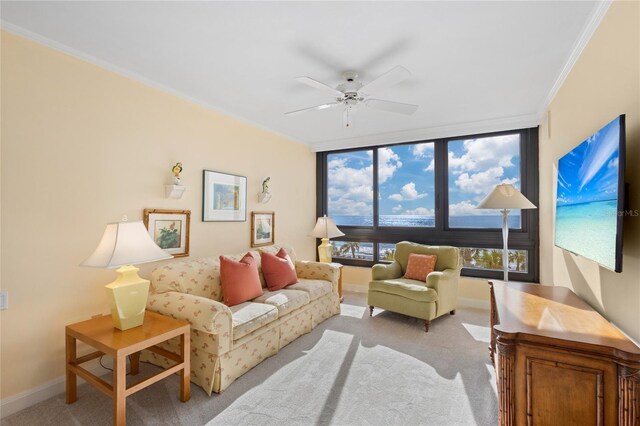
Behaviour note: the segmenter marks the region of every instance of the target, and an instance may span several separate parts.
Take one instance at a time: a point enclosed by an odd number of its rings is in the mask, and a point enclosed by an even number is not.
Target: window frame
[[[327,214],[328,188],[328,168],[327,157],[331,154],[373,150],[373,226],[340,225],[340,229],[347,235],[333,240],[336,241],[373,242],[373,261],[340,258],[339,262],[345,265],[369,267],[380,262],[379,257],[379,243],[393,244],[405,240],[423,244],[502,249],[502,228],[449,228],[448,142],[513,134],[520,134],[520,190],[534,205],[539,206],[538,147],[538,127],[513,130],[389,144],[375,145],[338,150],[318,152],[316,156],[316,212],[318,217]],[[434,143],[435,227],[379,227],[379,215],[378,148],[418,144],[421,143]],[[509,249],[528,250],[528,273],[509,272],[510,278],[515,281],[539,282],[539,209],[521,210],[521,229],[509,229]],[[462,268],[462,275],[472,277],[502,279],[502,272],[470,268]]]

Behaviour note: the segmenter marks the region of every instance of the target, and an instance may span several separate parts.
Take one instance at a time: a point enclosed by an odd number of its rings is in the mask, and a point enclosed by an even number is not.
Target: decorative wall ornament
[[[269,183],[271,178],[267,176],[262,182],[261,187],[261,191],[258,195],[258,201],[265,204],[269,202],[272,196],[272,195],[269,191]]]

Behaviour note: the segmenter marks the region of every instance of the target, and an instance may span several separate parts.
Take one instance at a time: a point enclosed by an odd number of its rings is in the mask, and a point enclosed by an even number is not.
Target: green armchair
[[[372,280],[369,284],[368,295],[368,301],[371,317],[375,307],[422,319],[424,320],[425,332],[429,332],[430,321],[447,313],[454,315],[457,302],[457,291],[461,268],[460,259],[460,252],[458,248],[449,246],[430,246],[404,241],[397,244],[393,262],[389,264],[378,264],[373,266],[372,273]],[[429,273],[425,282],[404,278],[410,253],[437,255],[437,259],[434,272]]]

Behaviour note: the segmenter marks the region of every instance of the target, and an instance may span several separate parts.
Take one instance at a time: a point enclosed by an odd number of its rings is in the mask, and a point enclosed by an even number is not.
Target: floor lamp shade
[[[508,223],[507,218],[509,209],[534,209],[537,207],[532,203],[511,184],[497,184],[494,188],[478,205],[476,208],[481,209],[501,209],[503,218],[502,230],[503,236],[503,264],[504,282],[508,281]]]
[[[142,222],[124,222],[108,223],[100,242],[94,252],[82,262],[81,266],[117,269],[118,276],[116,280],[106,286],[107,293],[111,306],[111,311],[115,327],[124,330],[142,325],[149,287],[149,281],[141,278],[137,273],[138,269],[134,265],[172,258],[172,256],[163,250],[154,243]]]
[[[333,220],[325,215],[325,216],[318,218],[315,226],[311,233],[311,236],[321,239],[321,243],[318,247],[318,253],[320,262],[331,263],[332,259],[333,246],[330,243],[328,239],[346,235],[339,230]]]

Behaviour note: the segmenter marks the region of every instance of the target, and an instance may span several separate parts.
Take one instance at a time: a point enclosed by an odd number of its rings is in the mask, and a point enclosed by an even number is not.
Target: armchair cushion
[[[435,271],[441,271],[445,269],[459,269],[459,248],[448,246],[430,246],[404,241],[396,244],[395,260],[400,263],[403,273],[407,271],[406,270],[410,253],[437,255],[437,259],[435,267]]]
[[[406,298],[420,302],[434,302],[438,300],[438,295],[435,290],[426,286],[424,282],[403,278],[381,281],[372,281],[369,285],[369,291],[375,291],[402,296]]]
[[[437,255],[427,255],[413,253],[409,254],[408,262],[404,278],[426,282],[428,274],[434,271],[434,269],[437,259]]]

